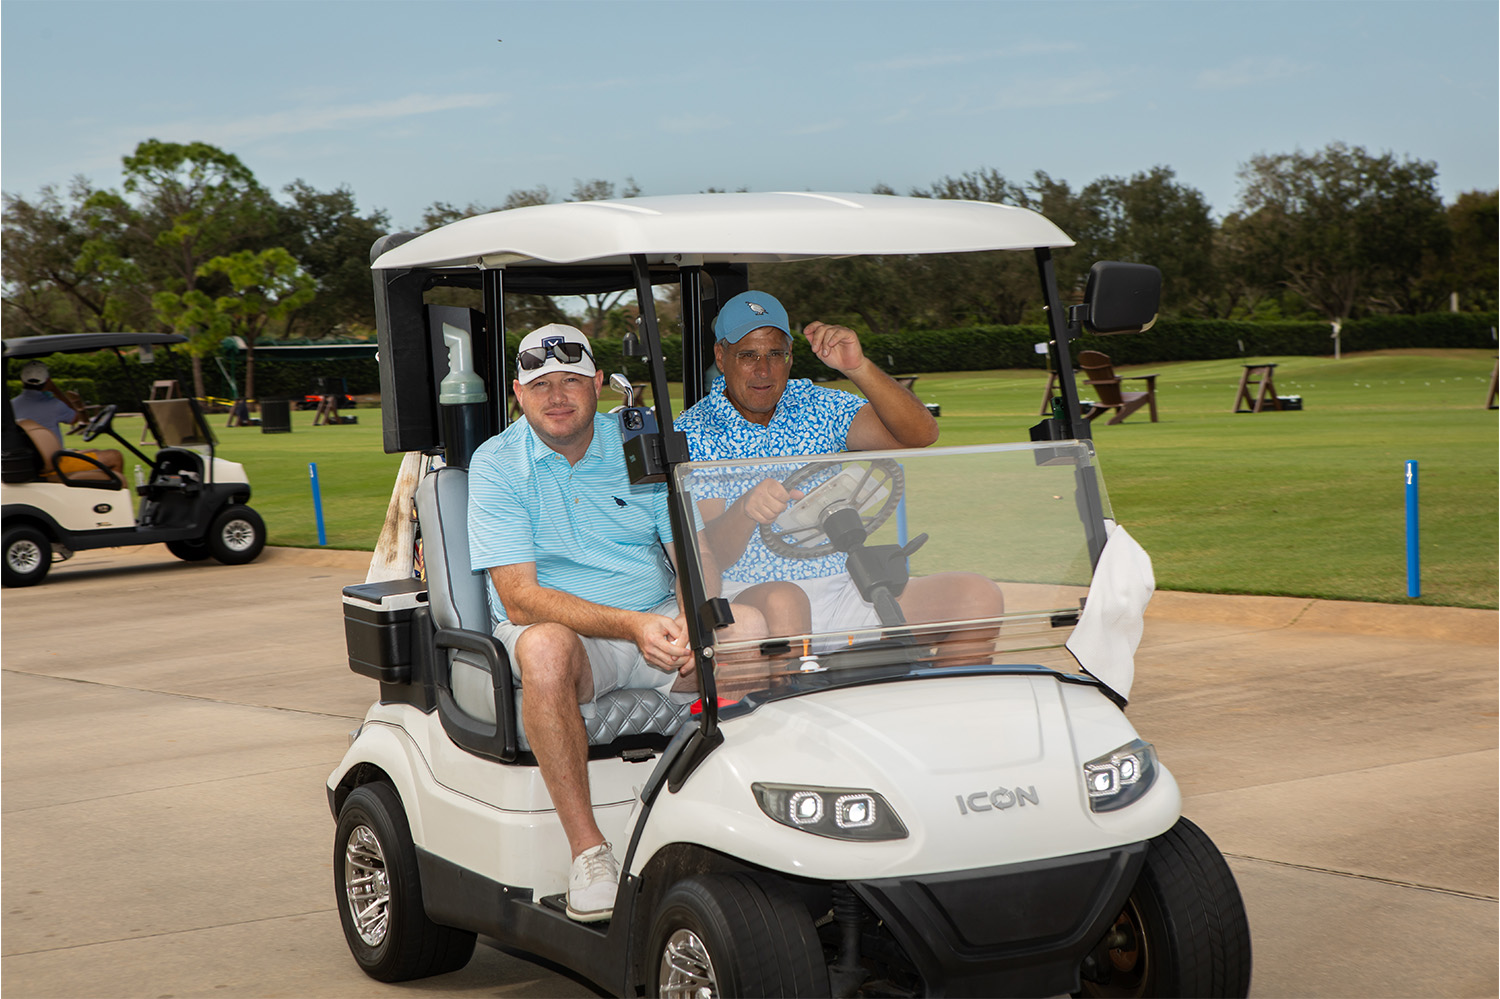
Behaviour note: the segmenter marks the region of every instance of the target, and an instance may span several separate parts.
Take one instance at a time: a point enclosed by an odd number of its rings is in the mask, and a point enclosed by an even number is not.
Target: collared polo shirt
[[[61,423],[74,420],[75,413],[71,406],[47,391],[31,389],[23,389],[21,393],[12,399],[12,409],[15,419],[31,419],[50,430],[62,441]]]
[[[539,440],[523,418],[477,448],[470,461],[468,521],[472,568],[477,571],[510,564],[535,563],[540,586],[564,591],[594,603],[636,611],[648,611],[673,595],[673,576],[663,546],[672,542],[665,483],[632,485],[628,478],[616,419],[596,413],[593,439],[576,466]],[[486,571],[491,616],[497,621],[508,619],[503,605]]]
[[[833,454],[845,450],[850,425],[867,400],[851,393],[816,385],[807,379],[790,379],[771,419],[765,427],[745,419],[726,396],[724,376],[718,375],[708,394],[674,421],[674,428],[686,433],[690,455],[695,462],[811,454]],[[772,554],[761,541],[758,531],[752,533],[744,555],[722,573],[725,579],[740,582],[818,578],[844,572],[845,556],[841,553],[816,559],[790,560]],[[760,479],[727,475],[717,481],[725,487],[712,495],[731,504]],[[798,466],[790,465],[757,469],[769,475],[789,476]]]

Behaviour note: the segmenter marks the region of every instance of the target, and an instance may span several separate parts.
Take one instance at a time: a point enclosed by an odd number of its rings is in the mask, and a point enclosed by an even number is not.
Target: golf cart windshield
[[[731,700],[778,685],[791,676],[848,670],[909,671],[913,665],[978,667],[1022,663],[1072,671],[1077,666],[1061,647],[1070,634],[1091,579],[1092,523],[1079,490],[1097,489],[1101,510],[1109,516],[1089,441],[1067,441],[692,463],[676,467],[679,502],[697,510],[705,525],[693,571],[702,572],[709,592],[721,591],[742,619],[747,605],[765,613],[769,637],[716,643],[718,693]],[[773,520],[753,523],[742,512],[755,506],[756,492],[775,494],[786,490]],[[801,603],[793,587],[808,595],[811,628],[796,631],[784,607]]]

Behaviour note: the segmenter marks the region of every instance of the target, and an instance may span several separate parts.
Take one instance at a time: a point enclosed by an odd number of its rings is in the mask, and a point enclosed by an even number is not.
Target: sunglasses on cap
[[[519,352],[517,358],[520,370],[529,371],[540,368],[551,358],[566,364],[577,364],[586,354],[592,363],[594,359],[592,354],[584,344],[572,341],[561,341],[550,345],[528,348]]]

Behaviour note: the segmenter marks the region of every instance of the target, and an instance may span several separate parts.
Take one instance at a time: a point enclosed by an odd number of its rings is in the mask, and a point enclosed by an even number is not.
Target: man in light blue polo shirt
[[[583,333],[572,327],[550,323],[522,340],[513,390],[525,416],[476,449],[469,466],[471,568],[487,572],[495,635],[505,646],[525,690],[521,720],[572,850],[567,912],[578,921],[609,919],[618,882],[618,865],[593,816],[587,780],[587,738],[582,716],[596,696],[616,689],[649,687],[691,698],[697,686],[684,616],[674,593],[674,575],[667,556],[672,542],[666,484],[630,484],[616,421],[596,412],[602,381]],[[764,635],[764,619],[748,607],[735,607],[734,634],[719,633],[722,639]],[[706,582],[717,584],[717,571],[707,571]]]

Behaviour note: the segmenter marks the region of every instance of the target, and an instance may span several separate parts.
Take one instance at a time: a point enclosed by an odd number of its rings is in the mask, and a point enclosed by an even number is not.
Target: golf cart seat
[[[35,421],[23,418],[16,420],[16,425],[25,432],[27,439],[38,455],[39,461],[36,475],[41,481],[58,482],[71,486],[113,490],[123,489],[124,480],[91,454],[63,448],[53,432]]]
[[[491,627],[484,574],[471,570],[467,523],[467,471],[444,466],[425,475],[417,486],[416,501],[427,574],[430,613],[436,628],[478,633],[479,645],[490,643]],[[522,687],[509,676],[493,678],[489,662],[498,661],[509,673],[509,663],[502,651],[495,661],[454,644],[447,648],[440,632],[439,653],[452,658],[448,685],[453,706],[475,721],[504,733],[507,726],[496,721],[500,711],[511,713],[516,750],[530,752],[521,719]],[[631,689],[612,691],[597,698],[584,720],[590,745],[606,745],[626,737],[649,734],[672,735],[689,716],[690,704],[679,704],[655,690]],[[437,671],[444,672],[441,660]]]

